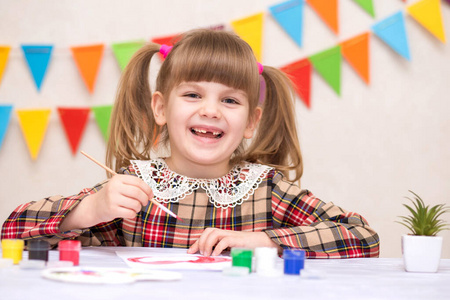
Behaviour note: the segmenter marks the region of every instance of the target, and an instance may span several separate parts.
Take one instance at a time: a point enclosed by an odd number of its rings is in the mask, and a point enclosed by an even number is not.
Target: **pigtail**
[[[289,173],[292,171],[294,175],[293,181],[299,181],[303,171],[303,165],[299,142],[296,127],[294,111],[294,90],[291,82],[285,74],[276,68],[264,66],[263,76],[266,84],[266,93],[263,105],[263,112],[257,132],[247,152],[247,161],[256,162],[272,166],[284,173],[289,179]]]
[[[159,51],[160,46],[156,44],[148,44],[138,50],[129,62],[122,75],[119,85],[113,110],[110,123],[110,131],[107,148],[106,159],[106,164],[117,172],[122,167],[127,167],[132,159],[150,159],[150,153],[160,131],[160,129],[154,121],[151,105],[152,94],[149,81],[149,68],[151,59],[155,53]]]

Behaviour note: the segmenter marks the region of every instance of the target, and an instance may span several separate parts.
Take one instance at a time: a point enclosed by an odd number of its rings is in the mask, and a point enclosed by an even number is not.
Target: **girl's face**
[[[246,93],[219,83],[211,82],[183,82],[172,89],[166,100],[160,92],[154,94],[152,100],[152,106],[156,122],[161,126],[166,124],[168,129],[171,151],[171,157],[167,159],[167,163],[176,172],[190,177],[211,178],[220,177],[229,171],[229,160],[235,150],[244,138],[251,138],[261,115],[261,111],[258,107],[254,113],[254,118],[249,119],[249,103]]]

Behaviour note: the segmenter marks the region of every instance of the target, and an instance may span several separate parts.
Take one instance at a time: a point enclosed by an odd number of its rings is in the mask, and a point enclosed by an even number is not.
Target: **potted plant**
[[[403,220],[398,222],[408,228],[412,233],[402,236],[402,251],[405,269],[407,272],[437,272],[441,255],[443,238],[435,235],[440,231],[448,229],[447,224],[441,217],[443,213],[449,212],[449,208],[443,204],[436,205],[430,208],[418,195],[411,191],[414,196],[414,200],[407,197],[413,204],[414,206],[403,204],[409,211],[411,215],[399,217]]]

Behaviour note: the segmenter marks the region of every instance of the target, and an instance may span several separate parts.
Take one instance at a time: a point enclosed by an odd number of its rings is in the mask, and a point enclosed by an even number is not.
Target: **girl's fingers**
[[[199,246],[198,240],[192,245],[191,245],[187,252],[189,254],[194,254],[198,252],[199,251],[199,247],[198,244]]]

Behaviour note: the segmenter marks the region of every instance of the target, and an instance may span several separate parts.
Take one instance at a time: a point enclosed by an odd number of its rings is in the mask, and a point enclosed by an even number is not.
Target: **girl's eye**
[[[197,94],[193,93],[188,93],[183,96],[185,97],[191,98],[195,98],[197,99],[201,97]]]
[[[223,100],[224,103],[231,104],[238,104],[240,103],[236,100],[231,98],[227,98]]]

